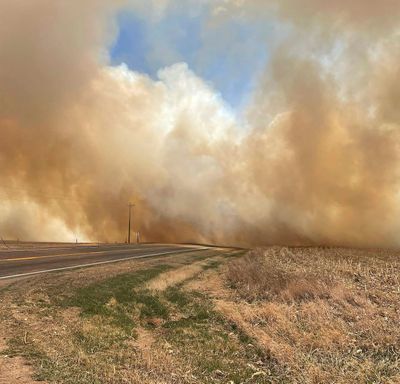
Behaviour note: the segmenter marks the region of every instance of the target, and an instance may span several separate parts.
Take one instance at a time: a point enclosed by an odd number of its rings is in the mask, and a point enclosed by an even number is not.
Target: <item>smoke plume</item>
[[[172,0],[143,7],[140,1],[99,1],[5,0],[0,3],[0,198],[0,235],[5,238],[71,240],[76,236],[90,240],[124,241],[126,235],[127,203],[134,202],[134,227],[148,241],[192,241],[247,245],[279,243],[296,244],[335,244],[365,246],[397,246],[400,227],[399,165],[400,123],[400,3],[396,0],[366,1],[283,0],[279,2],[250,0],[205,1],[208,10],[204,36],[214,36],[213,31],[232,17],[250,23],[267,21],[275,25],[279,38],[267,41],[258,49],[267,51],[270,58],[261,74],[243,116],[238,117],[211,85],[199,77],[184,62],[160,69],[156,80],[122,65],[117,67],[109,65],[108,48],[117,35],[116,15],[122,9],[131,8],[135,12],[160,14],[173,4]],[[188,0],[180,3],[189,10],[194,4]],[[210,47],[216,44],[211,38],[207,42]]]

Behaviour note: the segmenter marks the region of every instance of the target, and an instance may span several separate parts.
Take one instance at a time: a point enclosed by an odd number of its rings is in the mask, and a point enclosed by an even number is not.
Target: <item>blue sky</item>
[[[211,84],[229,105],[235,109],[240,109],[245,103],[252,90],[256,78],[265,65],[268,57],[264,39],[267,28],[263,25],[254,24],[249,25],[238,19],[232,19],[211,27],[206,24],[209,20],[206,8],[199,8],[195,14],[191,14],[175,7],[160,18],[154,19],[145,18],[143,15],[135,14],[132,10],[121,12],[118,17],[119,34],[110,49],[111,65],[118,65],[124,62],[130,69],[144,73],[156,79],[158,69],[180,62],[186,62],[196,74]]]

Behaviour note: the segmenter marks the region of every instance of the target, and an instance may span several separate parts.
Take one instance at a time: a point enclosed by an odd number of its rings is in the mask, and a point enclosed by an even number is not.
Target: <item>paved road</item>
[[[3,279],[26,276],[53,271],[110,263],[138,258],[150,257],[187,252],[203,249],[206,247],[179,245],[151,244],[130,245],[101,245],[61,245],[57,247],[53,247],[40,246],[27,249],[20,249],[16,248],[12,249],[0,250],[0,280]]]

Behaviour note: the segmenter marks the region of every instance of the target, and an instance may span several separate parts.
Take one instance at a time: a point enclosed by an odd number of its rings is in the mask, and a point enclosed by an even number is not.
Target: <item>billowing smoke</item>
[[[210,47],[218,47],[213,33],[232,17],[249,23],[272,22],[278,30],[272,42],[267,35],[264,47],[270,57],[262,73],[243,116],[238,117],[211,85],[200,78],[183,62],[159,70],[157,80],[127,68],[110,66],[107,51],[117,32],[115,17],[121,7],[131,7],[135,12],[161,14],[175,1],[156,2],[145,7],[141,1],[6,1],[0,3],[0,199],[0,235],[7,238],[73,240],[73,236],[94,240],[124,241],[126,235],[127,203],[134,202],[134,226],[146,240],[215,242],[248,245],[279,243],[397,246],[400,227],[399,165],[400,123],[400,4],[397,0],[367,1],[284,0],[279,2],[271,1],[205,1],[208,18],[203,27]],[[191,8],[194,2],[186,0],[180,6]]]

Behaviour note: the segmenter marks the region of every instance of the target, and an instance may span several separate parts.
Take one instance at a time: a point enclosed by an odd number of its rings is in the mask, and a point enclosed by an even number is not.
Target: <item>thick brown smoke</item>
[[[400,116],[400,3],[394,0],[366,1],[285,0],[279,2],[254,0],[210,2],[207,36],[212,36],[213,28],[234,16],[246,21],[273,20],[282,37],[276,41],[266,41],[271,58],[259,80],[247,110],[245,123],[239,122],[215,91],[182,63],[160,70],[158,82],[124,67],[108,66],[107,48],[116,35],[115,15],[123,5],[144,13],[141,2],[90,1],[80,2],[43,0],[32,2],[15,0],[0,2],[0,164],[1,175],[0,236],[14,238],[71,240],[74,235],[93,240],[124,241],[128,201],[135,202],[134,223],[146,240],[215,242],[237,244],[300,243],[396,246],[400,220],[399,172]],[[181,6],[192,7],[188,0]]]

